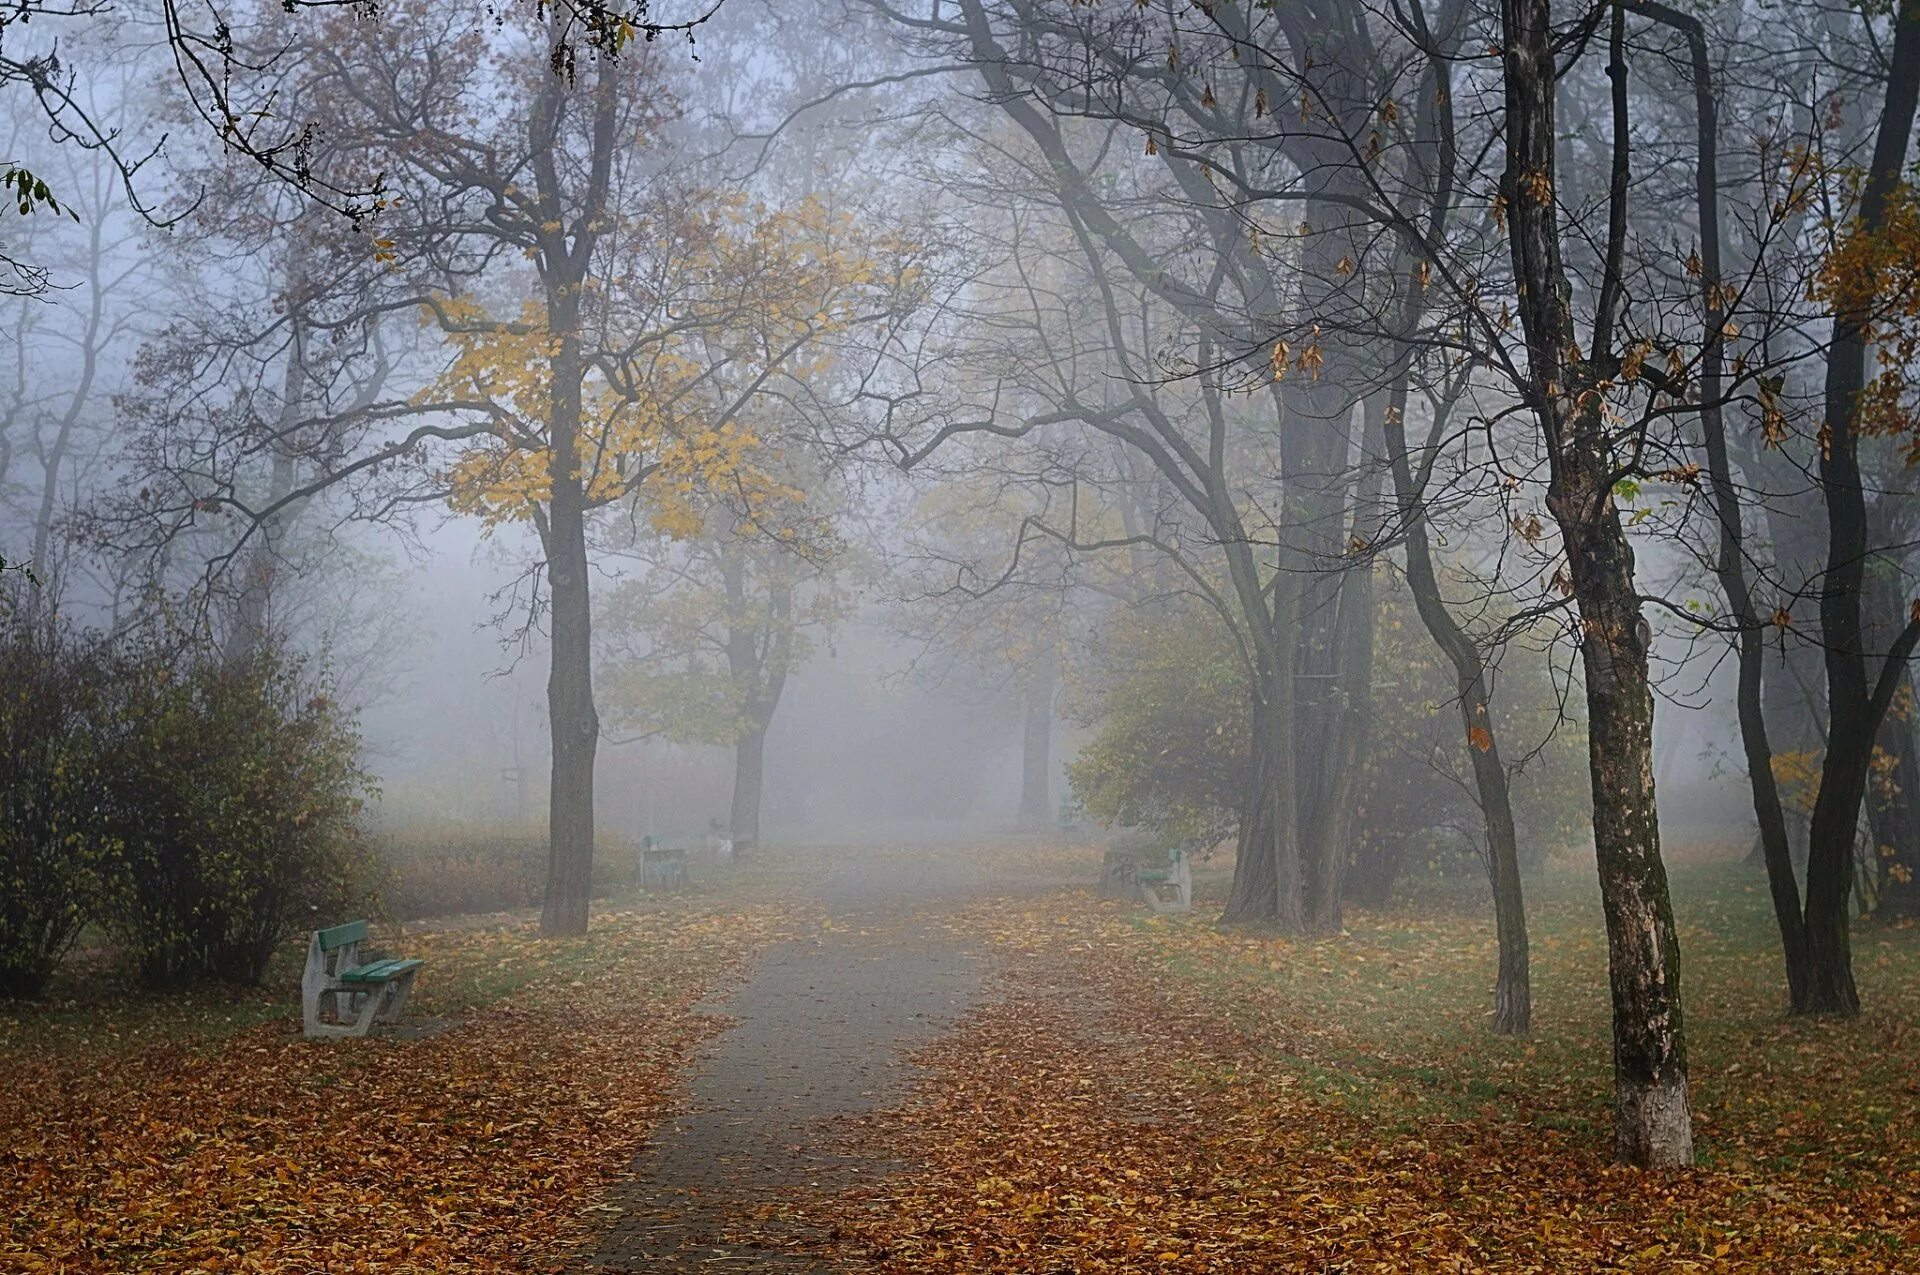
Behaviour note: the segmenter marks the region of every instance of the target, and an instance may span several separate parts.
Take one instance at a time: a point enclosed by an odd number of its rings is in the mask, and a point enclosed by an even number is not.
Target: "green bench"
[[[360,920],[312,932],[302,984],[303,1031],[308,1038],[334,1038],[365,1035],[375,1022],[392,1023],[398,1020],[423,961],[416,959],[385,959],[362,963],[358,952],[369,934],[369,922]]]
[[[643,839],[641,857],[641,886],[648,892],[682,890],[690,887],[686,847],[664,845],[654,837],[649,835]]]
[[[1192,886],[1189,860],[1184,850],[1177,847],[1170,851],[1168,867],[1164,869],[1136,869],[1132,877],[1142,899],[1155,913],[1184,912],[1191,910]]]

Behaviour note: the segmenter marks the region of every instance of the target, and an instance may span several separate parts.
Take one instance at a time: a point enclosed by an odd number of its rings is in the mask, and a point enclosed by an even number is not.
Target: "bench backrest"
[[[363,941],[369,936],[369,923],[365,920],[357,920],[317,931],[316,938],[322,952],[330,952],[348,945]]]

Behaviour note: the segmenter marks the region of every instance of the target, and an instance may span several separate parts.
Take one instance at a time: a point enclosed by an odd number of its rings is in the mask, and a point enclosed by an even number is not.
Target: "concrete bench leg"
[[[375,1021],[386,990],[382,987],[364,992],[356,992],[351,994],[361,998],[357,1016],[345,1034],[357,1037],[366,1035]]]
[[[375,1021],[384,1024],[392,1024],[398,1021],[409,996],[417,971],[410,971],[398,979],[386,985],[375,999],[382,1004]]]

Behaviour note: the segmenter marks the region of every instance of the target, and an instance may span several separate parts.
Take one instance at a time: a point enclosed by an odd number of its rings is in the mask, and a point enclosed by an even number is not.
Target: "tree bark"
[[[1614,470],[1599,384],[1614,372],[1611,327],[1619,296],[1628,178],[1623,9],[1614,5],[1609,72],[1614,84],[1614,158],[1606,272],[1598,295],[1591,362],[1579,356],[1570,306],[1573,287],[1563,264],[1556,204],[1555,60],[1549,0],[1501,0],[1508,165],[1502,184],[1528,367],[1523,392],[1545,439],[1550,468],[1547,505],[1560,530],[1583,633],[1581,649],[1586,685],[1595,843],[1609,946],[1613,1020],[1615,1154],[1623,1162],[1644,1167],[1690,1165],[1692,1142],[1678,946],[1660,847],[1652,764],[1652,702],[1648,677],[1649,636],[1635,583],[1634,560],[1613,495]]]
[[[1764,652],[1761,621],[1747,576],[1744,513],[1732,472],[1724,420],[1724,329],[1726,317],[1720,284],[1724,276],[1717,156],[1717,103],[1703,24],[1698,19],[1661,3],[1644,3],[1639,7],[1651,17],[1682,32],[1688,43],[1696,109],[1696,202],[1700,231],[1700,286],[1703,316],[1699,412],[1712,507],[1719,530],[1714,570],[1734,623],[1737,664],[1736,707],[1760,845],[1781,942],[1791,1005],[1802,1002],[1807,982],[1806,945],[1787,823],[1777,786],[1763,700]]]
[[[761,809],[764,784],[764,755],[767,726],[756,724],[747,729],[735,743],[735,769],[729,829],[736,856],[752,852],[759,846],[761,827]]]
[[[1030,672],[1026,686],[1022,742],[1022,790],[1020,808],[1020,824],[1027,829],[1044,829],[1052,819],[1051,754],[1055,684],[1055,657],[1049,652],[1041,657]]]
[[[1797,1012],[1852,1016],[1860,1005],[1851,964],[1849,911],[1853,882],[1853,852],[1875,739],[1892,692],[1888,678],[1898,678],[1913,641],[1913,624],[1897,639],[1877,682],[1870,682],[1860,594],[1868,552],[1868,523],[1855,426],[1859,397],[1865,386],[1867,348],[1872,338],[1872,286],[1867,280],[1836,299],[1823,400],[1827,438],[1819,457],[1818,478],[1827,514],[1828,552],[1819,599],[1829,710],[1827,747],[1810,829],[1805,914],[1809,982]],[[1884,228],[1894,193],[1904,171],[1920,90],[1920,5],[1896,6],[1895,38],[1883,110],[1858,214],[1848,233],[1873,236]]]
[[[548,874],[541,921],[543,935],[583,935],[587,929],[595,837],[594,772],[600,730],[592,687],[589,563],[586,542],[586,504],[579,451],[583,371],[579,339],[577,289],[549,288],[549,320],[555,340],[550,362],[551,390],[550,422],[551,484],[544,530],[551,608],[551,655],[548,696],[552,756],[550,786]]]

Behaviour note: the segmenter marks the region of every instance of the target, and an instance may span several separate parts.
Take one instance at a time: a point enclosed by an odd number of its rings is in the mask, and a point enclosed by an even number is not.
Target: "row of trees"
[[[740,745],[734,825],[743,846],[757,839],[760,743],[809,631],[845,610],[840,509],[814,424],[861,375],[855,333],[888,323],[917,297],[919,243],[863,212],[842,186],[791,172],[704,163],[701,124],[677,99],[685,46],[652,38],[678,25],[608,9],[533,6],[494,18],[482,8],[286,14],[267,6],[234,17],[231,54],[280,118],[326,120],[302,136],[300,179],[214,155],[175,168],[198,205],[172,232],[163,258],[127,271],[179,298],[161,323],[114,314],[111,288],[87,290],[119,327],[85,347],[90,370],[115,342],[141,341],[98,464],[82,474],[46,461],[33,492],[47,504],[31,559],[47,596],[77,607],[104,601],[107,624],[122,623],[153,588],[180,597],[234,661],[311,619],[317,580],[353,580],[348,523],[406,524],[435,508],[473,519],[527,559],[501,613],[516,641],[544,629],[553,764],[545,928],[559,934],[585,928],[593,841],[593,775],[604,706],[593,685],[596,660],[617,669],[611,712],[623,730]],[[647,581],[596,600],[595,577],[606,572]],[[80,420],[99,419],[104,395],[82,381]],[[346,219],[324,192],[366,192]],[[96,246],[94,265],[112,274],[122,263]],[[22,360],[23,396],[39,373]]]
[[[1615,1006],[1616,1149],[1633,1164],[1684,1164],[1692,1155],[1680,967],[1653,788],[1654,621],[1677,642],[1732,648],[1743,746],[1781,931],[1789,1003],[1797,1013],[1853,1013],[1858,1005],[1847,941],[1862,818],[1885,861],[1882,912],[1907,908],[1914,786],[1899,784],[1911,729],[1896,718],[1919,625],[1905,599],[1913,201],[1907,182],[1920,20],[1906,10],[1783,18],[1738,5],[1706,15],[1623,0],[1556,13],[1545,0],[1401,5],[1060,5],[1028,0],[958,0],[928,7],[850,6],[894,35],[903,68],[965,82],[974,103],[926,108],[915,127],[941,138],[919,175],[954,206],[954,233],[975,261],[934,393],[889,418],[885,443],[910,468],[990,457],[1038,502],[1009,541],[1058,545],[1076,562],[1150,553],[1133,601],[1177,595],[1213,614],[1230,634],[1248,707],[1236,874],[1225,918],[1309,931],[1336,930],[1355,828],[1354,784],[1373,739],[1380,568],[1389,563],[1453,674],[1459,747],[1475,779],[1502,943],[1495,1026],[1525,1031],[1530,1001],[1510,760],[1495,692],[1499,651],[1518,634],[1556,630],[1577,658]],[[1800,881],[1767,731],[1817,746],[1819,776]]]
[[[172,596],[233,662],[300,629],[307,644],[342,651],[355,669],[380,662],[378,627],[350,595],[366,573],[349,522],[407,525],[435,507],[474,519],[527,558],[500,611],[514,642],[545,630],[552,757],[547,930],[574,933],[585,926],[593,840],[593,775],[604,710],[622,732],[738,746],[733,828],[741,849],[757,841],[764,738],[790,670],[848,605],[844,486],[816,428],[872,357],[854,335],[893,322],[921,293],[918,241],[871,215],[819,147],[804,163],[710,164],[711,122],[684,110],[685,44],[656,38],[705,23],[577,4],[493,14],[481,8],[359,12],[232,11],[219,61],[243,75],[220,91],[274,104],[261,121],[321,121],[272,142],[262,132],[222,139],[260,164],[194,149],[166,175],[194,204],[157,255],[137,251],[143,207],[113,204],[114,151],[54,147],[50,158],[87,177],[86,321],[54,338],[80,351],[74,389],[45,408],[46,363],[27,357],[37,312],[22,308],[16,398],[0,436],[0,489],[33,505],[31,558],[43,607],[95,611],[108,629],[135,621],[147,596]],[[169,121],[207,106],[205,96],[143,98],[138,53],[127,53],[119,88],[101,85],[110,113],[145,105]],[[31,445],[37,472],[8,489],[14,442]],[[629,578],[602,602],[592,583],[601,573]],[[595,662],[613,669],[613,695],[595,694]],[[112,367],[137,346],[130,383],[115,384]]]
[[[1494,1026],[1523,1032],[1531,1017],[1514,766],[1538,741],[1508,739],[1500,654],[1521,635],[1575,653],[1613,980],[1618,1154],[1643,1165],[1691,1158],[1680,968],[1652,781],[1656,630],[1735,654],[1742,743],[1796,1012],[1856,1011],[1848,938],[1861,819],[1871,822],[1883,913],[1916,906],[1912,746],[1899,720],[1920,620],[1904,601],[1916,283],[1907,159],[1920,80],[1920,19],[1907,12],[1780,16],[1616,0],[1556,15],[1546,1],[1277,5],[850,0],[801,15],[752,14],[789,35],[731,66],[745,99],[692,119],[660,49],[614,12],[388,8],[379,19],[269,13],[236,28],[282,118],[326,118],[300,151],[309,186],[371,192],[378,230],[358,236],[271,180],[210,176],[204,264],[230,295],[149,342],[130,412],[140,429],[125,500],[96,514],[92,535],[157,563],[197,541],[241,652],[255,641],[304,510],[375,520],[437,506],[532,536],[520,614],[548,630],[552,861],[543,924],[557,934],[585,927],[597,741],[594,575],[621,552],[645,561],[656,584],[611,611],[633,664],[619,697],[637,726],[701,719],[741,741],[742,787],[807,620],[832,614],[836,460],[863,453],[939,479],[977,482],[1010,529],[993,561],[930,536],[914,555],[947,571],[919,592],[964,600],[1020,588],[1219,625],[1245,702],[1229,921],[1337,931],[1379,722],[1382,579],[1393,579],[1444,661],[1480,819],[1500,943]],[[1803,880],[1773,761],[1818,753]],[[885,202],[845,177],[911,179],[927,197]],[[1039,697],[1063,630],[1017,661]],[[752,170],[715,181],[720,154],[751,156]],[[704,596],[667,596],[681,574]]]

